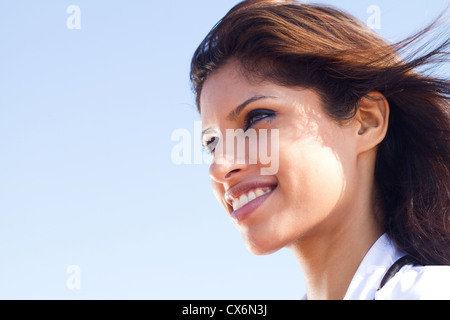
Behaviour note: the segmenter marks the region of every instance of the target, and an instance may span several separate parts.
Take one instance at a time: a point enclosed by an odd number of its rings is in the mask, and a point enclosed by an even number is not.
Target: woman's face
[[[256,254],[267,254],[288,246],[305,236],[326,232],[333,232],[338,225],[346,219],[345,210],[352,202],[352,194],[356,193],[356,154],[353,136],[355,128],[351,125],[340,125],[326,116],[322,109],[319,96],[314,90],[280,86],[270,82],[252,82],[242,75],[236,62],[231,62],[214,73],[206,80],[200,98],[200,102],[203,131],[203,144],[212,151],[213,161],[210,167],[212,186],[215,195],[241,233],[249,250]],[[243,132],[250,138],[254,132],[258,140],[247,138],[244,156],[238,152],[238,132]]]

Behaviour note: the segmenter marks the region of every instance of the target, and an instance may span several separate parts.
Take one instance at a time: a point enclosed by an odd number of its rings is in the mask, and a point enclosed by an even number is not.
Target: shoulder
[[[389,281],[386,284],[383,288],[376,293],[375,299],[380,300],[450,300],[450,266],[418,266],[406,265]]]

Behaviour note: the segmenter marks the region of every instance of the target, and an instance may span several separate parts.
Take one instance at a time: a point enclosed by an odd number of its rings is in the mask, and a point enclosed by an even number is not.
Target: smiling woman
[[[426,55],[407,61],[400,59],[398,52],[424,35],[431,27],[399,44],[390,45],[353,17],[339,10],[326,6],[301,4],[294,1],[255,0],[239,3],[214,27],[197,49],[192,60],[191,76],[204,131],[203,139],[205,147],[213,156],[210,173],[214,193],[240,231],[249,250],[256,254],[268,254],[287,247],[297,256],[305,276],[308,299],[393,299],[450,298],[449,292],[439,289],[450,287],[449,166],[449,82],[415,72],[418,67],[435,62],[444,63],[450,41],[447,37]],[[257,146],[278,155],[277,170],[266,176],[260,173],[268,165],[260,156],[254,160],[248,153],[236,157],[235,136],[223,132],[242,130],[241,140],[247,152],[253,147],[249,132],[254,132],[259,142]],[[398,272],[387,270],[393,266]],[[276,135],[277,139],[265,139]]]

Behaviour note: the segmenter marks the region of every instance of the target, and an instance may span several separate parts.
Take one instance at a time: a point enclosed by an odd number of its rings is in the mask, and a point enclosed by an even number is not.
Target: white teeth
[[[259,197],[272,191],[270,188],[259,188],[252,190],[247,193],[240,196],[239,199],[234,199],[233,202],[233,210],[235,211],[242,207],[251,201]]]
[[[263,190],[259,188],[260,189],[256,189],[255,191],[256,197],[259,197],[263,195],[264,193],[264,191]]]
[[[239,207],[241,207],[248,203],[249,201],[247,195],[243,194],[245,195],[241,195],[241,197],[239,199]]]

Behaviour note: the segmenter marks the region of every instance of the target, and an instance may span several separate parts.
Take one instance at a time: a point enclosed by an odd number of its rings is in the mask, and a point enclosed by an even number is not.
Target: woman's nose
[[[224,183],[230,180],[234,176],[241,172],[245,171],[249,165],[249,160],[247,156],[246,157],[247,152],[241,153],[243,152],[237,152],[236,148],[228,148],[233,150],[225,150],[226,148],[223,148],[223,152],[220,145],[218,145],[215,152],[213,161],[210,166],[209,172],[211,179],[215,181],[220,183]]]

